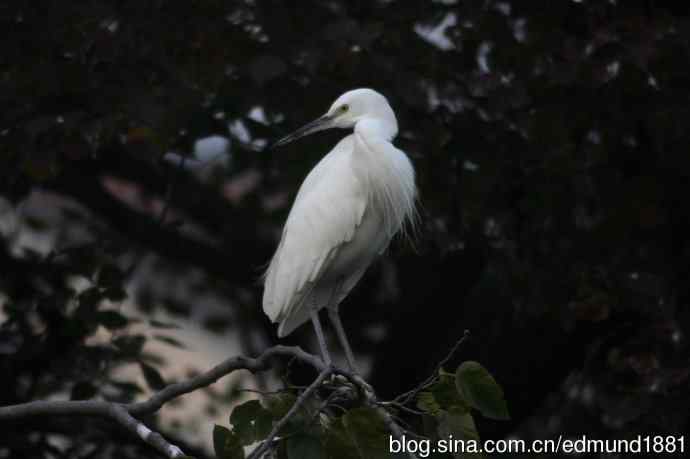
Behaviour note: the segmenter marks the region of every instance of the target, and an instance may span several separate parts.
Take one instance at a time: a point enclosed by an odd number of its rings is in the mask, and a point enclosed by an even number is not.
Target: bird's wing
[[[286,223],[279,247],[271,262],[266,274],[263,302],[264,311],[273,322],[281,321],[297,306],[336,255],[343,244],[351,240],[366,211],[367,201],[363,188],[352,170],[351,157],[352,141],[350,135],[338,144],[310,173],[301,187]]]

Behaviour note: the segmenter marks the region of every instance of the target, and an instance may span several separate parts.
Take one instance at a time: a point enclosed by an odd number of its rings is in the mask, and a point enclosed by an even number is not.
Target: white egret
[[[309,134],[329,128],[354,128],[354,132],[341,140],[311,171],[302,184],[287,219],[278,248],[266,272],[263,308],[268,317],[279,324],[278,337],[284,337],[310,318],[315,329],[323,359],[327,364],[331,363],[318,315],[319,310],[326,307],[351,369],[356,372],[354,358],[339,316],[339,305],[361,277],[374,258],[385,250],[393,237],[408,222],[413,223],[415,215],[416,190],[414,169],[406,154],[391,143],[398,130],[396,117],[385,97],[372,89],[355,89],[342,94],[324,115],[278,141],[275,145],[282,145]]]

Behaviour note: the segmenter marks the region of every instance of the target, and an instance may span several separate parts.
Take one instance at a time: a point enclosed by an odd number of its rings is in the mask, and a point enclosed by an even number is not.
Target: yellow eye
[[[347,104],[345,104],[340,106],[340,111],[343,112],[343,113],[348,111],[349,109],[349,105]]]

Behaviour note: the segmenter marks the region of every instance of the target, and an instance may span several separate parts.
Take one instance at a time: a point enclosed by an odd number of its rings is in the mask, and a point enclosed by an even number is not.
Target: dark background
[[[11,404],[67,392],[75,399],[99,395],[126,401],[144,388],[112,380],[111,370],[136,361],[158,362],[140,352],[145,338],[128,332],[128,316],[100,302],[130,300],[147,314],[162,308],[183,318],[194,307],[197,294],[213,295],[226,311],[204,321],[209,333],[227,332],[242,340],[242,353],[255,354],[276,340],[275,331],[261,311],[259,276],[276,245],[279,231],[301,179],[344,132],[326,132],[273,152],[264,145],[321,114],[340,93],[355,87],[372,87],[388,97],[402,128],[395,144],[408,153],[417,169],[423,227],[413,245],[398,242],[369,272],[343,305],[344,320],[358,358],[371,361],[370,381],[383,397],[393,397],[421,381],[467,328],[472,336],[448,365],[449,370],[467,358],[481,361],[504,388],[512,418],[509,422],[478,420],[482,438],[548,438],[561,433],[606,438],[689,432],[690,234],[690,128],[690,17],[683,2],[629,1],[243,1],[82,1],[0,2],[0,200],[3,204],[0,253],[0,404]],[[106,423],[49,419],[3,427],[0,457],[156,457],[152,451]],[[197,139],[213,135],[229,138],[226,160],[200,165],[191,157],[182,165],[169,154],[190,155]],[[95,344],[88,340],[99,325],[114,331],[113,343]],[[307,326],[284,341],[316,349]],[[19,241],[29,232],[33,241],[51,235],[47,251]],[[190,282],[190,295],[179,295],[164,286]],[[89,289],[80,293],[66,280],[89,279]],[[424,29],[443,35],[440,45],[426,39]],[[143,259],[154,260],[153,269],[139,269]],[[12,226],[12,215],[20,215],[24,224]]]

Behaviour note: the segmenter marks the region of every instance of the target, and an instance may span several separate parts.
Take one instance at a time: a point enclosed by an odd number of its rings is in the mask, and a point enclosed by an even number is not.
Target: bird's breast
[[[365,268],[372,263],[375,257],[385,250],[390,242],[390,238],[383,229],[383,214],[371,205],[366,209],[361,222],[355,229],[352,239],[341,246],[335,255],[327,270],[323,274],[324,280],[337,280],[348,276],[353,273]]]

